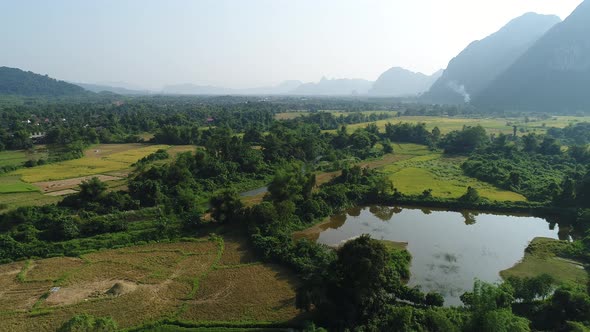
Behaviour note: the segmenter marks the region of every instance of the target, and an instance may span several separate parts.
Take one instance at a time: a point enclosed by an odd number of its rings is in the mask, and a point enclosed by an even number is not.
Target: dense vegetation
[[[153,133],[152,142],[200,145],[194,153],[181,153],[172,158],[164,151],[158,151],[137,162],[125,191],[109,191],[104,183],[95,178],[81,183],[79,192],[67,197],[57,205],[18,208],[0,215],[0,261],[7,262],[29,257],[76,256],[93,250],[188,237],[224,229],[244,235],[261,258],[289,267],[301,280],[297,295],[297,305],[301,310],[316,312],[316,323],[331,330],[378,331],[491,331],[572,330],[590,322],[590,298],[585,287],[557,287],[549,277],[511,279],[501,285],[475,284],[473,291],[462,295],[464,307],[444,308],[441,295],[407,286],[410,258],[407,251],[395,249],[364,235],[335,250],[306,240],[294,240],[292,234],[348,207],[360,204],[416,203],[456,208],[487,208],[508,211],[536,210],[539,214],[551,212],[561,223],[573,225],[579,234],[584,234],[590,224],[590,175],[587,168],[589,153],[584,141],[575,140],[585,124],[552,131],[543,136],[532,134],[523,136],[489,135],[483,127],[467,127],[444,135],[438,128],[427,130],[424,124],[388,123],[382,132],[374,123],[348,133],[346,124],[387,117],[353,112],[342,116],[321,112],[289,120],[274,120],[274,114],[287,109],[287,102],[241,102],[214,98],[210,100],[175,98],[154,98],[149,101],[139,98],[119,103],[55,104],[6,106],[0,113],[3,148],[16,149],[30,147],[32,143],[26,133],[35,128],[47,132],[46,143],[61,147],[107,142],[136,141],[140,133]],[[524,194],[532,202],[518,203],[486,201],[470,186],[459,199],[435,199],[426,187],[422,195],[413,196],[402,193],[380,172],[358,166],[358,161],[395,153],[393,142],[418,143],[466,159],[462,167],[466,174]],[[589,261],[590,239],[582,235],[571,243],[563,243],[559,250],[563,256]],[[261,202],[245,207],[238,193],[266,185],[269,191]],[[77,317],[67,323],[73,326],[112,323],[90,317]],[[333,179],[317,184],[318,171],[335,171]],[[322,129],[336,129],[333,134]]]
[[[7,95],[36,96],[60,96],[83,95],[88,93],[84,89],[76,85],[61,81],[56,80],[48,77],[30,72],[26,72],[19,69],[6,67],[0,67],[0,95]]]

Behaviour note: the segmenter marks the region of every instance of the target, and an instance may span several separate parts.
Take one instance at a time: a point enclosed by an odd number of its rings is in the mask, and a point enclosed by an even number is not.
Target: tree
[[[112,332],[117,331],[117,324],[112,318],[108,317],[100,318],[96,318],[90,315],[86,314],[81,314],[73,317],[62,325],[57,331],[60,332]]]
[[[438,293],[432,292],[430,292],[426,294],[425,299],[425,304],[428,306],[442,307],[444,304],[444,299],[442,295]]]
[[[480,196],[477,190],[477,189],[474,188],[470,186],[467,188],[467,192],[462,196],[460,198],[461,201],[473,203],[477,202],[480,200]]]
[[[561,154],[561,147],[557,142],[555,138],[547,136],[545,136],[539,148],[539,152],[542,154],[549,155],[556,155]]]
[[[554,279],[550,276],[546,274],[544,274],[531,278],[527,277],[521,278],[511,276],[505,281],[514,289],[514,297],[528,303],[533,301],[538,298],[544,298],[550,295],[553,288]]]
[[[387,248],[380,242],[373,239],[368,235],[363,235],[358,238],[347,242],[338,250],[334,270],[331,274],[332,279],[327,286],[327,297],[337,308],[339,319],[346,318],[351,325],[368,321],[369,318],[380,312],[391,299],[401,282],[400,278],[391,265],[391,257]]]
[[[536,152],[539,148],[539,143],[537,137],[533,132],[529,134],[522,137],[523,146],[523,150],[526,152]]]
[[[447,134],[441,142],[441,146],[444,148],[446,153],[469,153],[488,144],[490,139],[487,134],[484,128],[480,126],[470,127],[466,126],[460,131],[453,131]]]
[[[309,198],[314,187],[316,179],[314,174],[307,173],[304,166],[299,163],[292,163],[276,171],[275,175],[268,187],[268,191],[272,200],[277,202],[289,200],[294,202]]]
[[[521,331],[530,331],[529,322],[527,319],[514,315],[511,310],[511,306],[514,300],[513,291],[509,284],[494,285],[477,280],[474,285],[473,292],[464,293],[461,297],[461,299],[471,314],[471,318],[468,331],[478,331],[493,332],[500,331],[504,332]]]
[[[235,190],[227,189],[218,194],[214,196],[210,199],[211,210],[211,214],[214,219],[218,222],[224,223],[235,222],[239,217],[240,211],[243,207],[243,204],[238,194]]]
[[[81,200],[90,201],[95,201],[106,192],[108,185],[96,177],[94,177],[89,180],[83,181],[80,185],[80,190],[78,196]]]
[[[388,139],[387,139],[382,142],[383,150],[384,153],[394,153],[394,149],[391,143]]]

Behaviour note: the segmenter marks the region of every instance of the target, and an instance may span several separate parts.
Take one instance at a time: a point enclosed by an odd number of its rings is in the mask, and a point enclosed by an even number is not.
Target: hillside
[[[496,80],[475,100],[476,104],[496,108],[527,110],[560,111],[568,111],[587,110],[590,105],[590,42],[590,1],[584,1],[563,23],[559,24],[552,29],[537,42],[504,73]]]
[[[285,81],[275,86],[274,86],[240,89],[236,89],[213,86],[207,86],[188,84],[168,85],[163,88],[162,93],[167,94],[192,95],[273,95],[288,94],[301,85],[301,81],[291,80],[289,81]]]
[[[76,85],[54,79],[47,76],[41,75],[31,72],[26,72],[16,68],[0,67],[0,95],[12,95],[35,96],[60,96],[81,95],[87,93],[84,89]]]
[[[153,93],[151,91],[143,90],[134,90],[121,87],[106,85],[95,84],[85,83],[74,83],[77,85],[85,89],[85,90],[97,93],[104,92],[110,92],[123,95],[148,95]]]
[[[367,94],[369,90],[372,86],[373,82],[361,79],[328,79],[324,77],[317,83],[306,83],[301,85],[292,91],[291,94],[308,95],[346,95]]]
[[[430,76],[420,73],[413,72],[399,67],[394,67],[381,74],[380,76],[375,82],[369,92],[370,95],[386,96],[392,96],[396,97],[403,96],[417,95],[429,90],[432,85],[442,74],[442,70],[437,72]]]
[[[497,32],[481,40],[472,43],[453,59],[449,63],[441,78],[436,81],[424,96],[425,101],[436,103],[446,103],[453,104],[467,102],[476,96],[520,57],[528,48],[551,28],[561,20],[556,16],[541,15],[533,13],[528,13],[511,21]]]

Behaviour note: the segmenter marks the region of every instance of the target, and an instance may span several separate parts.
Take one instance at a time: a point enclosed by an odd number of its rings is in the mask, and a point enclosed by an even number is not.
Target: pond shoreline
[[[337,247],[346,242],[363,234],[368,234],[377,240],[389,242],[399,249],[405,249],[412,255],[409,285],[421,285],[425,290],[439,292],[444,296],[448,305],[460,305],[459,296],[473,287],[473,280],[478,279],[488,282],[499,282],[503,279],[499,273],[517,266],[525,257],[525,250],[531,242],[538,237],[558,240],[560,236],[559,227],[555,227],[545,219],[522,213],[505,213],[467,209],[456,211],[450,209],[417,207],[409,205],[365,205],[352,208],[328,218],[306,229],[292,233],[295,240],[303,238],[332,247]],[[546,263],[536,261],[537,265],[550,271],[555,270],[556,263],[565,264],[556,260]]]

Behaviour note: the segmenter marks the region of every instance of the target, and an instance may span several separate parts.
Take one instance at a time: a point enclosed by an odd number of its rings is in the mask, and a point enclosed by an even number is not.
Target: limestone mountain
[[[442,70],[438,71],[430,76],[420,73],[413,72],[400,67],[394,67],[381,74],[380,76],[375,82],[369,92],[370,95],[399,97],[406,96],[414,96],[428,91],[432,85],[442,74]]]
[[[549,31],[531,47],[513,64],[486,89],[482,93],[475,101],[478,105],[498,108],[524,110],[562,111],[588,110],[590,106],[590,1],[583,1],[569,17]]]
[[[328,79],[324,77],[317,83],[306,83],[301,85],[292,91],[291,94],[304,95],[358,95],[367,94],[369,90],[372,86],[374,82],[362,79]]]
[[[447,68],[442,75],[423,96],[425,101],[436,103],[448,103],[453,104],[467,102],[476,96],[501,74],[505,71],[539,39],[550,29],[561,21],[557,16],[549,15],[541,15],[533,13],[528,13],[511,21],[497,32],[479,41],[474,41],[458,55],[450,61]]]

